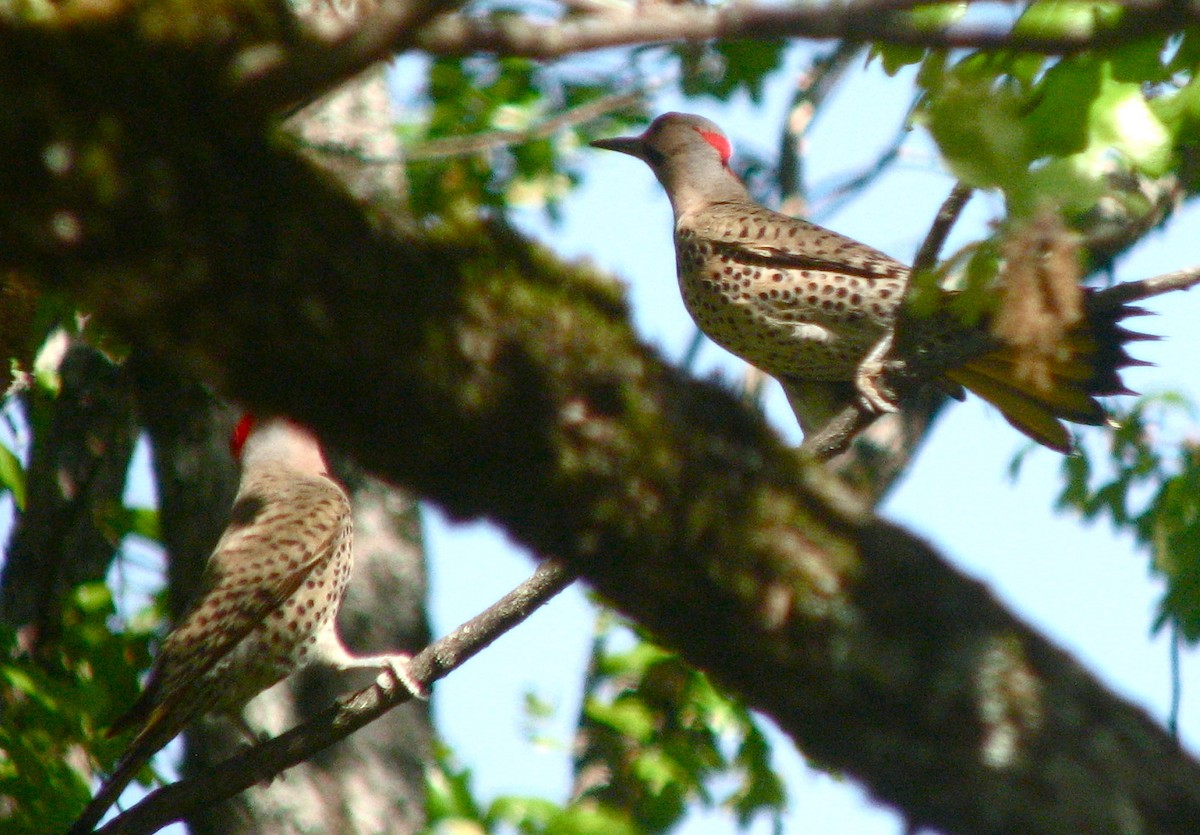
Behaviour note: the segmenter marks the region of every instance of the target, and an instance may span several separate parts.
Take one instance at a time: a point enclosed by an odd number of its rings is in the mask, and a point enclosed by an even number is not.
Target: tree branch
[[[1131,302],[1143,300],[1170,292],[1190,289],[1200,283],[1200,265],[1175,271],[1150,278],[1123,283],[1095,292],[1088,303],[1099,309],[1110,309]]]
[[[941,251],[949,234],[974,192],[972,187],[959,182],[954,187],[939,209],[934,221],[914,259],[912,269],[914,273],[931,269],[937,264]]]
[[[26,476],[27,508],[17,515],[0,574],[0,623],[28,630],[26,634],[35,653],[58,643],[64,594],[82,582],[103,580],[117,551],[120,537],[118,520],[127,469],[138,433],[125,371],[96,349],[79,340],[63,335],[64,349],[56,370],[62,384],[54,396],[37,386],[24,395],[25,418],[38,428]]]
[[[185,819],[197,810],[229,798],[261,781],[269,780],[305,760],[412,698],[408,690],[395,680],[373,684],[345,698],[304,723],[275,738],[262,743],[194,777],[158,789],[96,831],[102,835],[147,835],[175,821]],[[548,602],[575,579],[574,573],[563,564],[547,560],[527,580],[488,609],[414,656],[408,673],[426,690]]]
[[[545,23],[505,13],[484,17],[460,13],[448,14],[461,0],[414,0],[384,4],[356,30],[332,41],[311,35],[287,44],[264,49],[260,44],[244,52],[232,72],[232,105],[245,116],[259,117],[280,112],[316,97],[393,54],[415,47],[434,55],[459,56],[482,53],[545,60],[612,47],[735,38],[797,38],[887,43],[944,49],[961,48],[1004,49],[1050,54],[1064,54],[1119,44],[1151,33],[1177,30],[1200,21],[1200,9],[1170,0],[1125,3],[1128,12],[1120,22],[1105,29],[1098,24],[1053,34],[1015,32],[1009,26],[955,24],[939,29],[906,14],[920,4],[909,0],[864,0],[836,6],[776,5],[738,2],[715,6],[658,3],[572,14]]]
[[[267,114],[283,112],[315,99],[376,64],[412,46],[421,28],[438,15],[450,11],[462,4],[462,0],[392,0],[378,4],[378,10],[357,27],[332,41],[311,35],[292,44],[282,51],[253,48],[244,52],[232,78],[231,106],[248,115],[260,117]]]
[[[841,5],[783,6],[736,3],[717,7],[656,4],[641,7],[635,12],[594,14],[542,24],[519,18],[472,18],[458,15],[437,19],[417,36],[416,45],[432,54],[455,55],[483,53],[544,59],[617,46],[731,38],[788,37],[822,40],[851,40],[940,48],[1013,49],[1026,52],[1060,54],[1113,45],[1154,32],[1170,31],[1196,22],[1196,11],[1185,5],[1168,1],[1149,4],[1127,4],[1130,11],[1122,23],[1109,29],[1088,28],[1056,34],[1015,33],[1007,26],[960,25],[937,29],[906,16],[894,3],[858,2]]]

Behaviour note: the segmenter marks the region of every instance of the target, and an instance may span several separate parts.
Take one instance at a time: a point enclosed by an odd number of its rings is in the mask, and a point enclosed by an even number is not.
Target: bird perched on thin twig
[[[343,489],[331,478],[320,446],[314,434],[285,417],[257,420],[248,414],[238,423],[230,446],[241,463],[241,477],[229,524],[208,561],[199,596],[161,646],[141,697],[108,731],[110,737],[136,727],[137,732],[116,768],[72,827],[71,834],[90,832],[148,760],[193,720],[207,713],[224,714],[252,739],[256,738],[240,714],[247,701],[304,665],[316,663],[343,670],[361,668],[384,670],[420,697],[420,689],[407,674],[407,654],[356,656],[347,651],[336,632],[335,620],[352,566],[352,521],[349,500]]]
[[[1099,310],[1080,305],[1081,313],[1063,329],[1064,336],[1048,350],[1035,378],[1025,373],[1019,354],[981,322],[969,325],[943,311],[927,320],[904,316],[903,301],[909,280],[909,268],[884,253],[825,228],[769,210],[752,201],[745,186],[730,169],[731,143],[712,121],[692,114],[668,113],[657,118],[641,136],[593,141],[593,146],[634,156],[648,164],[666,191],[674,212],[678,280],[685,305],[698,325],[713,341],[779,380],[806,435],[822,428],[841,408],[855,403],[872,414],[897,410],[894,396],[882,382],[886,360],[902,360],[909,371],[953,393],[962,385],[996,406],[1011,424],[1038,442],[1059,451],[1069,451],[1071,438],[1059,419],[1099,426],[1107,417],[1096,396],[1128,393],[1117,372],[1124,366],[1144,364],[1130,358],[1124,347],[1129,340],[1149,338],[1120,328],[1120,320],[1145,311],[1123,304]],[[904,340],[893,340],[902,322]]]

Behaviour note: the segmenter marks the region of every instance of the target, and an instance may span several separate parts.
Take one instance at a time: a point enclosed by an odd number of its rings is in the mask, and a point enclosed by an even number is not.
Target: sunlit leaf
[[[25,471],[18,457],[4,445],[0,444],[0,486],[10,491],[17,508],[23,511],[26,506],[26,490]]]

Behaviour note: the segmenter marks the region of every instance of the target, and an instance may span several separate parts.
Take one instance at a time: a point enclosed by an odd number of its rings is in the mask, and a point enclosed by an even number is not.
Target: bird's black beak
[[[616,138],[596,140],[589,143],[592,147],[624,153],[645,160],[645,147],[641,137],[620,137]]]

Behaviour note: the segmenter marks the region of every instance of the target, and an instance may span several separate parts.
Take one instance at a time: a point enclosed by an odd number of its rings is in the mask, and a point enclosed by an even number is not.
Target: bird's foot
[[[229,721],[242,737],[247,746],[252,748],[272,738],[271,734],[265,729],[257,730],[248,723],[241,711],[232,711],[226,715]]]
[[[898,412],[898,408],[894,401],[894,395],[891,390],[880,384],[879,379],[860,375],[856,379],[856,385],[860,398],[860,407],[871,414],[878,415]]]
[[[396,653],[377,657],[381,671],[376,680],[377,686],[385,689],[398,682],[415,698],[422,700],[428,700],[429,692],[409,671],[411,655]]]
[[[347,650],[333,628],[324,629],[317,637],[312,658],[313,662],[321,663],[343,671],[361,669],[380,671],[375,684],[386,691],[398,682],[403,685],[413,697],[424,700],[428,699],[429,694],[425,687],[407,671],[412,657],[403,653],[393,653],[369,655],[355,655]]]
[[[856,370],[855,377],[855,386],[860,398],[860,406],[868,412],[875,415],[898,412],[895,393],[885,384],[885,377],[888,367],[885,358],[892,346],[893,338],[889,332],[873,346]]]

